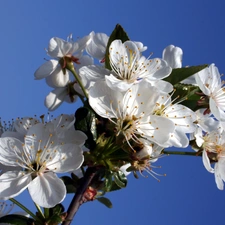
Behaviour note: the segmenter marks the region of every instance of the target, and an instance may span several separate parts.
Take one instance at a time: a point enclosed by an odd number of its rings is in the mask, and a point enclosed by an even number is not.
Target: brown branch
[[[94,167],[89,167],[86,171],[86,172],[84,176],[80,186],[78,188],[76,193],[71,202],[67,211],[67,215],[65,221],[61,224],[64,225],[70,225],[75,215],[79,208],[82,203],[82,199],[83,195],[91,182],[96,173],[96,168]]]

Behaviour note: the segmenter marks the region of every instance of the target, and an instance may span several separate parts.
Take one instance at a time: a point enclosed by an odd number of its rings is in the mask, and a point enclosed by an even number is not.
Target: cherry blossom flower
[[[70,62],[80,63],[80,59],[82,54],[82,52],[85,48],[90,37],[89,35],[82,38],[75,42],[70,40],[71,41],[66,41],[62,39],[55,37],[50,39],[50,40],[47,53],[50,56],[55,59],[53,59],[49,60],[36,70],[35,75],[34,73],[35,79],[41,79],[46,78],[46,81],[49,86],[54,87],[62,87],[66,86],[69,80],[69,73],[66,67],[67,60],[72,61]],[[74,54],[77,53],[76,57]]]
[[[39,205],[46,208],[53,207],[57,204],[63,201],[66,195],[66,188],[62,180],[57,177],[56,173],[63,173],[72,171],[79,168],[83,162],[83,156],[81,146],[84,142],[86,138],[86,135],[79,131],[76,137],[76,131],[72,132],[68,131],[71,127],[72,122],[59,117],[54,122],[50,122],[46,124],[38,123],[30,128],[24,138],[24,142],[12,137],[8,137],[0,138],[0,162],[5,165],[10,166],[15,168],[0,175],[1,188],[0,193],[0,198],[5,200],[17,196],[27,188],[34,202]],[[64,133],[67,131],[71,133],[69,137]],[[76,141],[79,144],[75,144]]]
[[[168,66],[166,61],[157,58],[155,59],[146,59],[142,54],[140,50],[140,43],[129,41],[122,43],[121,40],[114,40],[111,44],[109,48],[109,58],[112,71],[99,67],[95,69],[95,66],[87,67],[81,67],[80,74],[88,77],[87,80],[95,81],[98,80],[104,80],[110,88],[120,92],[124,92],[128,90],[133,84],[138,83],[143,79],[145,79],[159,86],[162,83],[167,83],[163,85],[171,91],[173,87],[169,83],[160,79],[167,77],[171,73],[172,69]],[[162,81],[160,84],[156,81],[160,80]],[[145,47],[141,47],[142,50]],[[169,88],[167,87],[169,84]]]
[[[215,173],[215,179],[218,189],[223,190],[224,186],[223,181],[225,181],[225,132],[223,129],[219,128],[218,129],[206,134],[202,137],[203,141],[202,148],[204,149],[202,159],[203,157],[203,163],[206,169],[211,173]],[[215,161],[215,165],[213,169],[212,167],[210,161]]]
[[[119,40],[114,40],[111,44],[109,48],[110,65],[114,73],[109,76],[105,77],[107,85],[111,88],[116,90],[125,91],[130,88],[132,84],[138,82],[138,80],[145,78],[150,81],[153,81],[167,77],[171,72],[171,68],[167,65],[166,61],[157,58],[149,60],[145,58],[140,52],[136,44],[131,41],[127,41],[123,43]]]
[[[194,123],[196,119],[196,114],[190,109],[189,108],[178,103],[173,103],[169,94],[161,93],[161,95],[158,99],[155,105],[154,112],[155,115],[159,115],[166,118],[170,119],[174,124],[175,128],[174,132],[170,134],[170,137],[164,146],[167,147],[175,146],[176,147],[182,147],[184,148],[188,146],[189,142],[189,138],[185,134],[194,132],[196,129],[196,124],[194,124]]]
[[[174,123],[167,118],[161,117],[162,116],[153,115],[153,110],[158,98],[159,98],[160,94],[159,90],[157,88],[153,87],[147,82],[144,81],[136,85],[134,85],[123,95],[122,93],[115,91],[111,89],[103,82],[98,82],[90,89],[89,96],[89,103],[96,113],[102,117],[107,118],[113,123],[115,124],[116,136],[122,135],[129,145],[131,140],[135,142],[140,142],[139,138],[144,138],[154,142],[162,146],[169,138],[169,133],[172,133],[174,130]]]
[[[217,119],[221,121],[225,121],[225,112],[224,114],[225,108],[225,90],[223,86],[223,81],[222,83],[221,78],[217,67],[213,64],[210,65],[210,66],[200,71],[196,74],[196,81],[199,87],[204,94],[209,97],[209,108],[215,117]]]

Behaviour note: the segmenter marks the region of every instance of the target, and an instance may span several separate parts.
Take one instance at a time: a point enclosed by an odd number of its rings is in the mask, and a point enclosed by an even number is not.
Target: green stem
[[[38,205],[34,202],[35,205],[40,215],[45,219],[45,217],[39,205]]]
[[[182,155],[197,156],[202,156],[202,154],[198,152],[187,152],[173,151],[166,151],[164,149],[162,153],[164,154],[173,155]]]
[[[49,208],[44,208],[44,214],[45,218],[49,218]]]
[[[18,206],[26,212],[32,217],[34,217],[32,218],[38,221],[40,221],[40,219],[28,209],[23,205],[13,198],[9,199],[9,200]]]
[[[68,68],[72,73],[74,76],[76,80],[80,86],[86,98],[88,99],[88,95],[81,81],[74,68]]]
[[[85,171],[83,167],[82,165],[80,168],[82,172],[83,177],[85,173]]]

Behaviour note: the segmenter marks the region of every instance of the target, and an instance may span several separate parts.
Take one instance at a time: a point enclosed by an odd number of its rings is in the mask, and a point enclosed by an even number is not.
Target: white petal
[[[37,80],[45,78],[52,74],[56,69],[58,65],[58,61],[56,60],[50,60],[46,62],[35,71],[34,75]]]
[[[80,71],[78,70],[84,66],[87,66],[95,64],[94,63],[94,62],[93,58],[87,55],[83,55],[85,56],[81,56],[79,59],[79,64],[75,64],[77,65],[75,67],[76,71]]]
[[[144,46],[143,43],[139,42],[134,42],[136,45],[139,51],[142,52],[146,50],[147,50],[147,46]]]
[[[45,105],[48,109],[49,111],[53,111],[57,109],[63,102],[65,98],[67,95],[67,89],[65,88],[56,88],[56,89],[49,93],[46,97],[45,101]]]
[[[217,187],[219,190],[223,190],[224,188],[224,184],[222,179],[221,176],[218,163],[216,163],[215,166],[215,180]]]
[[[151,76],[145,76],[148,77],[146,78],[151,80],[153,78],[158,79],[162,79],[169,76],[172,71],[172,68],[168,65],[166,61],[158,58],[154,58],[156,59],[152,59],[152,63],[150,63],[150,65],[148,69],[150,72],[151,70]]]
[[[106,48],[108,40],[109,37],[106,34],[102,33],[95,33],[91,41],[86,48],[87,53],[96,58],[100,60],[102,60],[105,56]]]
[[[127,164],[126,164],[121,167],[120,166],[120,171],[122,171],[125,176],[128,176],[131,172],[126,171],[126,169],[130,167],[132,165],[129,163]]]
[[[2,133],[1,137],[10,137],[15,138],[21,141],[22,143],[24,139],[24,135],[20,133],[17,132],[7,131],[3,133]]]
[[[202,155],[203,163],[205,167],[210,173],[214,173],[214,170],[211,166],[210,161],[207,155],[207,152],[204,150]]]
[[[54,128],[53,124],[49,123],[45,125],[41,123],[40,123],[31,127],[27,133],[26,137],[25,138],[25,144],[26,148],[25,149],[30,152],[28,152],[29,156],[33,159],[36,159],[36,156],[37,152],[41,150],[43,155],[44,155],[44,153],[47,149],[46,150],[46,145],[48,149],[54,148],[57,143],[57,138],[55,134],[54,133]],[[51,142],[52,142],[52,144],[48,143]]]
[[[61,67],[59,65],[55,70],[51,75],[51,76],[46,77],[46,82],[49,86],[54,88],[59,87],[64,87],[68,84],[69,80],[69,74],[68,70],[63,71]]]
[[[146,79],[146,82],[147,80],[150,84],[151,82],[151,85],[156,87],[157,88],[161,91],[167,93],[169,93],[173,91],[173,85],[166,81],[162,80],[157,80],[159,79],[154,80]]]
[[[23,148],[23,144],[20,140],[13,138],[7,137],[3,137],[5,138],[0,138],[0,162],[5,165],[10,166],[18,166],[18,164],[17,162],[20,156],[22,159]]]
[[[73,52],[78,51],[84,52],[83,51],[86,47],[89,42],[91,37],[91,32],[90,34],[78,39],[75,43],[74,41],[74,44],[78,44],[78,49],[77,47],[73,47]]]
[[[63,114],[59,116],[52,120],[51,122],[54,126],[55,131],[56,131],[58,136],[59,136],[61,132],[65,132],[68,129],[74,125],[75,119],[74,115]]]
[[[218,166],[218,169],[221,177],[224,182],[225,180],[225,158],[224,157],[220,157],[218,163],[217,162]],[[224,135],[223,137],[223,143],[224,141]]]
[[[25,190],[31,181],[32,179],[30,173],[27,173],[19,171],[8,171],[0,176],[0,181],[1,185],[0,192],[0,199],[4,199],[5,200],[11,198],[15,198],[13,197],[17,196]]]
[[[143,133],[151,142],[151,140],[155,142],[161,146],[164,146],[169,137],[169,134],[174,132],[175,127],[173,123],[173,122],[166,118],[164,118],[160,116],[153,116],[153,114],[150,118],[149,123],[144,123],[139,125],[138,128],[139,131],[141,135]]]
[[[129,83],[125,80],[121,80],[116,78],[114,75],[110,74],[109,76],[105,76],[105,80],[107,85],[112,89],[116,91],[123,92],[127,91],[133,84],[131,83]]]
[[[49,43],[48,52],[49,55],[54,58],[60,58],[68,54],[71,54],[74,53],[70,50],[73,48],[73,44],[62,39],[55,37],[53,38],[51,38]]]
[[[202,131],[202,128],[198,127],[195,132],[194,136],[196,140],[195,140],[198,147],[201,147],[204,142]]]
[[[154,110],[155,105],[157,101],[160,96],[160,94],[159,90],[155,87],[151,86],[152,85],[144,80],[143,80],[138,83],[139,84],[132,85],[132,86],[125,94],[123,100],[123,104],[124,110],[128,115],[132,113],[138,116],[143,113],[147,115],[151,114],[153,112],[150,110]]]
[[[217,103],[213,98],[210,98],[209,104],[210,108],[210,109],[212,113],[215,117],[217,119],[220,121],[225,122],[225,113],[223,109],[225,107],[222,107],[220,108]],[[224,104],[225,102],[225,98],[224,99]],[[223,96],[225,97],[225,95]]]
[[[25,136],[23,135],[27,135],[26,134],[29,129],[29,128],[38,123],[40,123],[40,121],[38,119],[30,117],[25,117],[21,119],[18,119],[14,122],[14,126],[17,132],[18,132],[22,135]]]
[[[116,118],[115,112],[111,109],[115,109],[118,108],[118,102],[123,100],[123,95],[119,92],[114,91],[108,87],[104,81],[101,82],[97,82],[93,87],[92,86],[89,92],[89,103],[95,112],[101,116],[105,118]]]
[[[88,87],[93,86],[93,82],[100,81],[105,79],[105,75],[108,75],[112,72],[100,66],[96,65],[92,65],[90,66],[86,66],[82,67],[79,71],[79,74],[82,80],[82,82],[85,88],[90,88]]]
[[[181,68],[182,66],[182,60],[183,52],[181,48],[177,47],[174,46],[174,45],[170,45],[166,47],[163,51],[162,59],[163,58],[168,63],[170,67],[175,68]]]
[[[210,65],[210,66],[202,70],[195,74],[195,76],[196,82],[201,90],[204,94],[209,96],[211,93],[216,92],[220,87],[221,89],[221,78],[217,67],[213,64]]]
[[[104,33],[96,33],[93,38],[94,43],[102,50],[102,52],[106,49],[108,42],[109,37]]]
[[[192,110],[187,107],[180,104],[176,104],[172,105],[171,103],[171,106],[169,106],[165,109],[164,114],[166,117],[173,121],[176,127],[180,131],[184,133],[191,133],[195,131],[196,129],[196,125],[193,123],[196,119],[196,115]]]
[[[185,148],[189,145],[189,140],[185,133],[184,133],[181,131],[179,131],[175,130],[174,133],[170,134],[170,137],[168,141],[167,140],[168,146],[168,147],[172,147],[172,146],[176,147]]]
[[[17,166],[19,167],[13,166],[14,167],[10,166],[7,166],[3,164],[0,163],[0,175],[2,175],[2,174],[7,172],[10,171],[21,171],[21,167]]]
[[[35,179],[31,181],[30,186],[29,184],[28,189],[33,201],[37,204],[42,207],[49,208],[53,207],[57,204],[62,202],[64,199],[66,195],[66,188],[62,180],[57,177],[54,173],[50,172],[39,175]]]
[[[87,137],[82,131],[77,130],[76,131],[74,127],[72,127],[66,131],[64,135],[64,138],[63,138],[65,142],[73,143],[80,146],[84,145],[85,141],[86,141]]]
[[[78,169],[82,164],[84,160],[83,152],[80,146],[78,146],[72,143],[73,144],[64,144],[60,146],[58,146],[58,152],[54,155],[52,159],[47,162],[46,165],[48,169],[58,173],[63,173],[72,171]]]
[[[208,87],[209,83],[207,82],[208,78],[208,68],[206,68],[202,70],[195,74],[195,76],[196,82],[199,87],[204,94],[206,95],[210,95],[210,91]],[[206,86],[205,84],[207,84],[207,88]]]

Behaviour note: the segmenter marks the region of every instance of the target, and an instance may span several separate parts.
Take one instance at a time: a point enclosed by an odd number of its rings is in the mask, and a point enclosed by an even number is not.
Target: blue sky
[[[191,0],[187,1],[169,0],[154,1],[148,0],[116,0],[112,1],[102,0],[89,0],[83,1],[67,0],[63,1],[41,0],[37,1],[19,0],[2,0],[0,4],[0,24],[1,32],[0,41],[1,45],[0,64],[1,87],[0,92],[1,100],[0,115],[2,119],[7,121],[17,117],[40,115],[48,112],[43,103],[45,97],[51,89],[42,81],[35,81],[33,75],[35,70],[43,63],[46,56],[44,48],[48,46],[49,38],[56,36],[65,39],[71,32],[75,38],[85,36],[92,31],[105,33],[109,35],[117,23],[121,24],[128,33],[131,40],[143,42],[148,48],[147,53],[154,53],[153,57],[160,57],[164,48],[169,44],[173,44],[182,48],[184,53],[183,66],[215,63],[221,73],[225,73],[225,16],[224,11],[225,3],[221,0],[210,1],[206,0]],[[107,195],[113,203],[113,209],[108,209],[96,201],[83,205],[78,212],[73,224],[123,225],[127,224],[132,225],[142,224],[157,225],[199,225],[222,224],[225,219],[225,191],[219,191],[216,186],[213,175],[208,173],[203,166],[201,158],[178,156],[167,156],[157,161],[156,165],[163,167],[155,171],[168,176],[160,178],[161,182],[157,182],[153,177],[134,179],[130,174],[127,188]],[[53,115],[58,115],[62,113],[74,113],[76,105],[63,104]],[[29,196],[25,193],[17,198],[25,203],[29,201]],[[73,195],[67,197],[67,203]],[[29,203],[29,208],[34,206]]]

